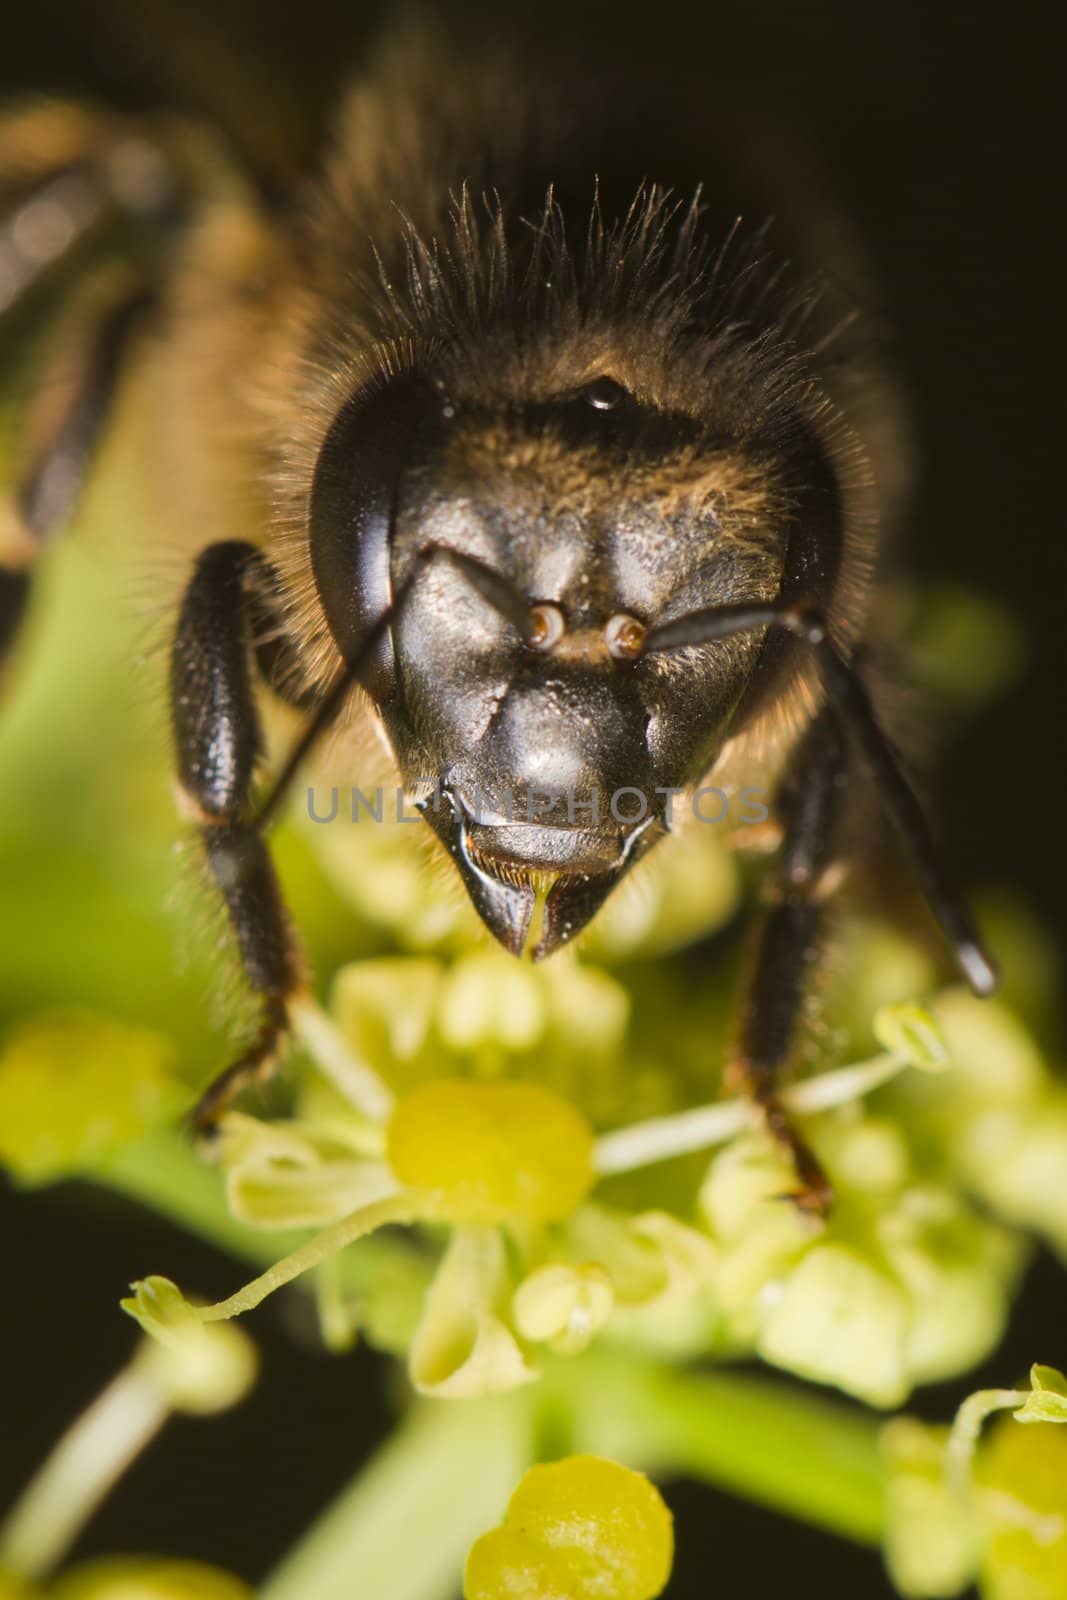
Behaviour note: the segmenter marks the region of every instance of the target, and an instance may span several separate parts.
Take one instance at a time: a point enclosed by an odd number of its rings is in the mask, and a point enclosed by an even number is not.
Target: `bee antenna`
[[[874,779],[884,808],[893,822],[926,902],[952,948],[961,974],[975,994],[988,997],[998,985],[997,969],[986,951],[968,905],[936,845],[923,809],[877,716],[868,691],[856,666],[842,655],[831,638],[826,618],[816,609],[778,604],[738,604],[696,611],[649,629],[644,641],[643,654],[709,643],[760,627],[783,629],[805,644],[815,656],[828,698],[862,755]]]

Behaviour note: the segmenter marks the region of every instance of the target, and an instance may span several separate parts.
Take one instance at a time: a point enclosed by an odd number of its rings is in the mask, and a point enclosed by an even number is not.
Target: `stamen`
[[[1027,1398],[1027,1392],[1019,1390],[998,1390],[988,1389],[971,1394],[959,1407],[951,1428],[946,1448],[945,1467],[947,1480],[956,1493],[965,1495],[970,1489],[972,1463],[983,1423],[998,1411],[1022,1407]]]
[[[739,1098],[636,1124],[598,1138],[594,1148],[594,1166],[599,1175],[625,1172],[730,1140],[747,1127],[759,1125],[760,1114],[754,1102]]]
[[[596,1140],[594,1162],[598,1175],[628,1171],[726,1142],[743,1131],[761,1125],[761,1112],[751,1099],[740,1097],[622,1128]],[[891,1080],[910,1064],[909,1058],[895,1054],[884,1054],[831,1072],[785,1090],[780,1100],[791,1114],[807,1115],[825,1111],[858,1099]]]
[[[982,1426],[989,1417],[1002,1410],[1011,1410],[1018,1423],[1067,1423],[1067,1378],[1057,1369],[1038,1363],[1030,1368],[1030,1389],[987,1389],[971,1394],[958,1409],[950,1431],[945,1453],[945,1473],[948,1486],[965,1500],[971,1488],[973,1463]]]
[[[435,1195],[411,1190],[404,1190],[359,1208],[348,1216],[322,1230],[311,1239],[225,1300],[209,1306],[197,1308],[197,1315],[205,1322],[227,1320],[253,1309],[274,1292],[325,1261],[348,1245],[388,1224],[409,1224],[437,1219],[438,1209]]]
[[[396,1098],[380,1075],[360,1057],[356,1055],[330,1017],[312,998],[304,996],[290,1004],[290,1015],[295,1030],[321,1071],[355,1109],[374,1123],[385,1123],[391,1115]]]

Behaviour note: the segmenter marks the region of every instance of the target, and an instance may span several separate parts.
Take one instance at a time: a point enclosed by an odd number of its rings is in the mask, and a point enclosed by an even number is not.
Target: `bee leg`
[[[72,361],[68,351],[40,388],[49,414],[30,419],[33,441],[15,468],[15,486],[9,503],[0,514],[0,663],[11,648],[29,598],[32,567],[45,543],[71,516],[83,489],[112,406],[132,340],[153,302],[151,292],[140,286],[109,302],[79,344]]]
[[[9,211],[0,218],[0,313],[9,313],[49,273],[69,257],[102,222],[111,200],[87,161],[82,159],[41,174],[16,200]]]
[[[784,836],[771,887],[772,903],[757,932],[732,1073],[762,1108],[770,1132],[790,1151],[800,1185],[796,1200],[800,1208],[823,1215],[833,1195],[828,1181],[812,1152],[789,1121],[779,1099],[780,1078],[789,1060],[810,976],[820,953],[827,887],[835,864],[839,821],[848,785],[848,751],[839,718],[827,708],[816,717],[794,753],[777,798]]]
[[[987,997],[997,989],[997,968],[986,950],[969,907],[949,867],[938,850],[921,806],[892,746],[883,731],[863,679],[853,662],[840,654],[831,637],[825,615],[809,607],[756,604],[731,605],[694,612],[650,629],[643,646],[646,653],[724,639],[760,626],[784,630],[801,640],[814,654],[827,695],[876,784],[882,804],[895,827],[927,904],[952,948],[962,977],[978,997]]]
[[[281,654],[256,650],[257,662],[292,699],[307,703],[289,669],[296,659],[277,623],[277,589],[272,570],[260,553],[246,543],[230,542],[210,546],[201,556],[183,600],[172,654],[171,703],[181,785],[198,819],[210,871],[224,898],[236,934],[245,975],[261,1002],[261,1027],[249,1048],[205,1092],[192,1113],[195,1126],[207,1132],[242,1086],[271,1072],[287,1039],[287,1004],[300,987],[303,974],[295,940],[263,836],[302,763],[364,673],[372,669],[379,644],[411,591],[414,572],[361,638],[327,690],[311,700],[311,717],[262,801],[253,808],[250,795],[262,743],[251,683],[250,659],[257,629],[267,620],[268,632],[261,645],[280,644]],[[443,546],[432,546],[419,554],[415,573],[433,560],[451,561],[487,600],[524,629],[529,616],[520,599],[484,563]]]
[[[132,223],[154,232],[177,216],[181,198],[178,173],[152,125],[119,116],[92,113],[62,100],[23,107],[0,117],[0,316],[14,311],[36,287],[78,256],[82,247],[120,225]]]
[[[227,542],[211,546],[201,554],[182,601],[171,657],[171,703],[179,782],[199,827],[209,873],[223,898],[236,938],[244,974],[260,1005],[260,1024],[248,1048],[204,1093],[193,1113],[195,1126],[209,1131],[224,1108],[249,1082],[266,1077],[277,1062],[288,1035],[287,1004],[302,982],[301,960],[260,823],[252,808],[252,789],[263,746],[252,678],[254,596],[267,564],[247,543]]]

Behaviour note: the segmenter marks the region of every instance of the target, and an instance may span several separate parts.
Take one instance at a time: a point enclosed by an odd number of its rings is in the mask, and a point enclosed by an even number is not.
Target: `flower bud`
[[[795,1183],[795,1175],[765,1137],[740,1138],[713,1158],[700,1192],[699,1205],[720,1253],[714,1274],[715,1292],[733,1340],[745,1346],[755,1341],[770,1303],[779,1295],[781,1282],[801,1252],[812,1243],[811,1225],[795,1206],[782,1199]]]
[[[516,1327],[521,1335],[532,1342],[544,1342],[562,1353],[576,1353],[585,1348],[605,1324],[614,1305],[614,1295],[610,1278],[603,1268],[595,1264],[573,1266],[563,1263],[551,1263],[537,1269],[520,1284],[513,1297],[512,1312]]]
[[[431,1036],[444,978],[444,963],[430,958],[396,957],[352,962],[337,975],[332,988],[332,1009],[342,1034],[350,1047],[398,1088],[417,1080],[427,1072],[426,1061],[437,1051]]]
[[[873,1405],[888,1407],[901,1403],[911,1386],[905,1363],[905,1343],[908,1324],[908,1305],[904,1294],[894,1281],[847,1247],[836,1243],[815,1246],[799,1263],[785,1283],[781,1297],[768,1316],[757,1347],[764,1359],[804,1377],[835,1385]]]
[[[543,1034],[546,1022],[544,983],[541,974],[495,951],[466,956],[454,964],[446,978],[438,1018],[440,1033],[447,1046],[461,1052],[491,1041],[508,1051],[519,1052],[533,1048]]]

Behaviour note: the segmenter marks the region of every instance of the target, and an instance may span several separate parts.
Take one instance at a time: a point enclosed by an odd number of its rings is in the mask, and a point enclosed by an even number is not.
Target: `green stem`
[[[42,1578],[57,1565],[123,1474],[169,1418],[168,1405],[136,1356],[69,1428],[26,1487],[0,1529],[0,1565],[24,1578]]]
[[[855,1541],[876,1545],[882,1540],[884,1480],[879,1451],[880,1420],[849,1406],[809,1395],[787,1385],[732,1372],[698,1372],[646,1365],[624,1355],[593,1355],[554,1366],[546,1378],[548,1399],[567,1405],[573,1419],[573,1449],[604,1455],[661,1476],[687,1475]]]
[[[449,1600],[458,1591],[465,1555],[476,1537],[500,1521],[509,1498],[530,1461],[531,1420],[528,1390],[476,1401],[425,1401],[416,1405],[370,1464],[330,1507],[269,1578],[259,1600],[351,1600],[354,1594],[400,1600]]]

